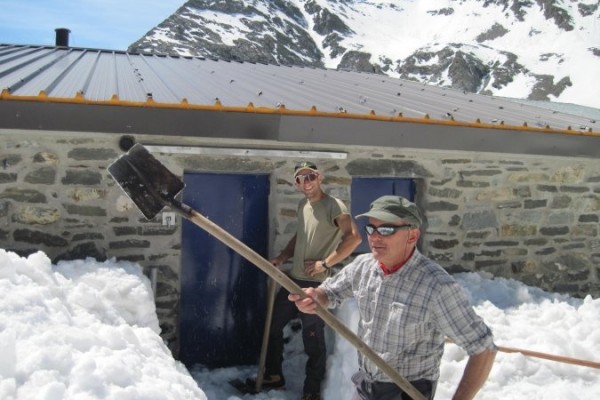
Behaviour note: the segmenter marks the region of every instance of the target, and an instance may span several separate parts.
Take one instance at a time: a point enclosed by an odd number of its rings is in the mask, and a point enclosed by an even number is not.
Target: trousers
[[[356,387],[356,392],[352,400],[411,400],[413,399],[393,382],[388,382],[370,381],[364,372],[360,371],[352,375],[352,380]],[[409,382],[429,400],[433,399],[438,381],[434,381],[423,379]]]
[[[284,343],[283,330],[287,323],[293,319],[300,318],[302,325],[302,334],[304,350],[308,357],[305,370],[304,394],[320,394],[321,384],[325,376],[326,366],[326,350],[324,326],[323,320],[318,315],[301,313],[292,302],[288,300],[288,291],[282,287],[276,295],[274,302],[269,341],[265,362],[265,375],[279,375],[283,376],[282,369]],[[301,287],[317,287],[320,282],[302,281],[295,281]]]

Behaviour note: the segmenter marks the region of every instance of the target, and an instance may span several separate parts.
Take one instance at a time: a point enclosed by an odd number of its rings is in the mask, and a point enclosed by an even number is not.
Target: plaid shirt
[[[401,269],[386,277],[371,253],[359,256],[336,275],[326,280],[321,286],[327,294],[331,308],[339,306],[345,298],[356,297],[360,315],[358,334],[366,344],[401,375],[410,381],[420,379],[438,380],[439,368],[444,349],[445,335],[450,338],[470,355],[477,354],[487,349],[496,349],[491,330],[474,311],[466,294],[456,281],[440,266],[415,249],[413,255]],[[386,374],[379,370],[377,366],[359,353],[359,365],[371,381],[390,381]]]

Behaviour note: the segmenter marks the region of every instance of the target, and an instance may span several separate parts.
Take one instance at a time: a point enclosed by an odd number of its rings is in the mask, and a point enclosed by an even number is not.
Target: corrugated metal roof
[[[365,119],[420,120],[427,124],[449,123],[478,128],[503,127],[520,130],[539,130],[596,136],[599,124],[594,118],[569,114],[510,101],[506,99],[467,93],[374,74],[297,67],[231,62],[199,58],[158,55],[145,55],[105,50],[40,46],[0,45],[0,100],[19,100],[124,105],[140,105],[146,107],[158,107],[218,109],[271,113],[304,113]]]

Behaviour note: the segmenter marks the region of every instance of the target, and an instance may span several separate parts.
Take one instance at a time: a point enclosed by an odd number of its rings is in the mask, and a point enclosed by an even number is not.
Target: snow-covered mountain
[[[596,0],[261,0],[189,0],[172,15],[129,47],[129,51],[206,57],[244,61],[320,67],[378,73],[478,93],[535,100],[549,100],[600,108],[600,85],[597,78],[600,73],[600,1]]]

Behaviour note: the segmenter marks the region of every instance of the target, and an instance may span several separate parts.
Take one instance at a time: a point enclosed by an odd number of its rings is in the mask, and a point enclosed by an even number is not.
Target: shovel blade
[[[182,191],[185,185],[177,176],[172,173],[153,156],[148,151],[144,146],[138,143],[133,146],[129,151],[107,167],[110,174],[147,219],[152,219],[167,205],[172,203],[176,195]]]

